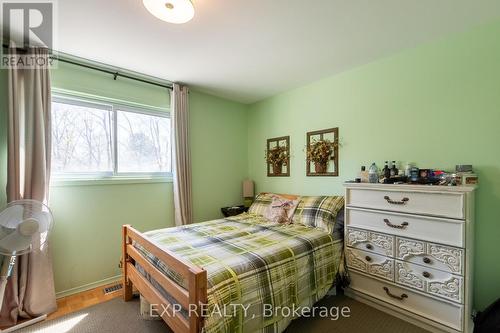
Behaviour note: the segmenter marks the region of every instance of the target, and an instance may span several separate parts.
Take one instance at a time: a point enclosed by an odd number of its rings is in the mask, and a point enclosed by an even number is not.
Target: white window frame
[[[168,182],[172,181],[172,172],[118,172],[118,149],[117,145],[118,139],[118,112],[120,111],[166,118],[170,119],[170,110],[167,108],[163,108],[146,105],[90,95],[71,92],[52,88],[52,102],[67,103],[78,106],[91,107],[112,112],[111,136],[112,142],[112,172],[51,172],[52,185],[89,185],[96,184],[133,183],[164,182]]]

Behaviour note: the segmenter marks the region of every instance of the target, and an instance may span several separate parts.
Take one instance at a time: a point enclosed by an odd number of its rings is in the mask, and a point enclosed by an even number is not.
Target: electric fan
[[[5,209],[0,214],[0,254],[2,257],[2,264],[0,272],[0,310],[2,306],[5,289],[7,284],[7,280],[11,275],[17,256],[29,253],[36,248],[42,248],[47,241],[53,225],[53,220],[51,212],[49,208],[41,202],[33,200],[18,200],[9,203]]]

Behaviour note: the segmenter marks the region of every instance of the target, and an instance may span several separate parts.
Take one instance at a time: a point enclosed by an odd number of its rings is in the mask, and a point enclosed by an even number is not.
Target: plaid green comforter
[[[333,239],[332,235],[318,229],[298,224],[282,225],[272,224],[261,216],[250,214],[244,214],[234,217],[148,232],[144,234],[162,247],[170,250],[181,256],[186,260],[205,269],[208,275],[208,312],[212,315],[205,319],[205,332],[282,332],[293,318],[282,311],[271,313],[279,307],[310,306],[323,297],[332,286],[338,270],[342,248],[342,239]],[[161,271],[185,287],[185,283],[162,262],[142,249],[138,249]]]

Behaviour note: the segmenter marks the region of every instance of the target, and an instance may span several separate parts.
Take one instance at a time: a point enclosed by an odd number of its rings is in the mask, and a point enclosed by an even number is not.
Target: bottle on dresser
[[[375,163],[372,163],[372,164],[369,169],[369,182],[372,183],[378,183],[379,181],[379,172],[378,168]]]
[[[403,174],[407,177],[410,177],[411,173],[411,168],[412,170],[413,163],[409,162],[406,165],[405,170],[405,174]]]
[[[387,179],[390,178],[390,174],[391,174],[390,168],[388,162],[389,161],[385,161],[385,165],[382,171],[383,176]]]
[[[390,177],[397,177],[398,175],[399,170],[398,169],[396,165],[396,161],[392,161],[392,165],[390,169]]]
[[[361,166],[361,170],[358,177],[359,178],[361,183],[368,183],[369,181],[369,172],[367,171],[365,166]]]

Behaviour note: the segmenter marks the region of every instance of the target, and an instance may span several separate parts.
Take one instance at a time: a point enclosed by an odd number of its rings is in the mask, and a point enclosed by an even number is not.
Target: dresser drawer
[[[429,297],[406,288],[397,286],[374,279],[355,272],[350,272],[351,281],[350,288],[354,290],[375,298],[379,299],[395,306],[455,329],[461,331],[463,327],[463,305],[440,301],[436,299]]]
[[[372,189],[347,189],[346,205],[355,207],[385,210],[408,213],[421,214],[459,219],[465,219],[464,206],[464,195],[461,193],[437,192],[428,193]]]
[[[364,251],[350,248],[345,248],[346,254],[347,266],[351,268],[357,269],[364,272],[377,277],[391,281],[395,280],[394,279],[394,259]]]
[[[465,222],[458,220],[419,216],[386,212],[347,208],[346,213],[346,227],[353,227],[400,236],[418,239],[424,239],[431,242],[440,243],[460,247],[464,247],[464,240]]]
[[[394,257],[394,236],[379,233],[363,230],[352,228],[347,228],[346,239],[346,244],[351,247],[376,253],[387,256]]]
[[[455,274],[463,275],[464,251],[463,249],[438,244],[428,243],[416,240],[396,237],[396,258],[402,260],[425,266],[433,269],[437,269]]]
[[[396,260],[395,265],[395,282],[407,286],[420,290],[435,296],[460,303],[463,303],[463,278],[460,276],[418,265],[402,261]]]

